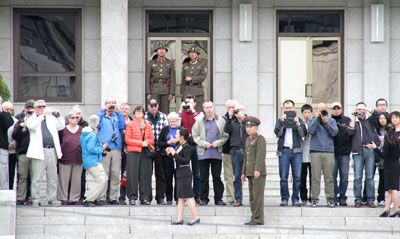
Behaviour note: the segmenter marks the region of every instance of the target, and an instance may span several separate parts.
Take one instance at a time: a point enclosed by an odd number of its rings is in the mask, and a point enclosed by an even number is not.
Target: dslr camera
[[[110,110],[114,110],[115,108],[115,106],[113,105],[111,105],[107,108]]]
[[[320,113],[320,115],[325,117],[328,116],[328,111],[326,110],[321,110]]]
[[[233,114],[238,114],[239,112],[239,110],[233,110]]]
[[[110,152],[112,150],[110,146],[106,146],[106,147],[102,153],[102,156],[106,156],[107,152]],[[102,142],[99,144],[103,146],[104,144],[104,142]]]

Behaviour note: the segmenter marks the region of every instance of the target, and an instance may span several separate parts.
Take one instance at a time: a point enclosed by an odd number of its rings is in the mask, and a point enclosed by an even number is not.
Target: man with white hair
[[[62,155],[58,132],[66,127],[64,117],[60,117],[60,113],[56,110],[45,109],[47,106],[45,100],[37,100],[34,105],[36,114],[34,114],[26,120],[27,127],[30,133],[30,141],[27,153],[27,157],[31,159],[31,184],[32,206],[38,207],[40,204],[40,188],[41,180],[45,171],[46,171],[47,186],[47,198],[49,205],[59,206],[61,202],[56,200],[57,188],[58,181],[57,174],[57,159],[61,159]]]
[[[233,204],[235,202],[234,195],[234,188],[233,184],[234,178],[232,162],[232,155],[230,151],[231,148],[230,143],[231,139],[229,134],[229,138],[223,146],[222,154],[223,160],[224,178],[226,190],[226,199],[229,204]],[[229,120],[229,115],[232,114],[232,120],[236,119],[235,114],[234,116],[233,112],[238,104],[238,102],[234,100],[227,100],[226,103],[226,107],[227,111],[225,115],[221,117],[227,121]]]
[[[9,111],[4,110],[4,105],[2,102],[1,96],[0,99],[0,152],[0,190],[8,190],[9,188],[9,184],[8,163],[8,159],[9,155],[8,150],[9,145],[8,138],[8,130],[13,124],[13,120],[11,115]]]

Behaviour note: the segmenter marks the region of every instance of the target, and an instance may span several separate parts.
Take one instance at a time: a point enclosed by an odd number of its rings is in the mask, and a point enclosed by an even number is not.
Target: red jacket
[[[152,147],[154,150],[154,137],[151,125],[146,121],[145,120],[144,139],[143,141],[143,136],[142,132],[140,128],[140,123],[135,119],[131,120],[126,126],[125,135],[125,139],[127,146],[127,151],[130,152],[141,152],[142,150],[142,142],[146,140],[148,140],[148,145]]]

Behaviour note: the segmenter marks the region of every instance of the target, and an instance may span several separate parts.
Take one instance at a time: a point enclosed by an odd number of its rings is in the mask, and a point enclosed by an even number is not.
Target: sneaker
[[[34,207],[39,207],[40,206],[40,202],[38,201],[32,201],[31,205]]]
[[[301,206],[302,205],[303,206],[307,205],[307,200],[302,200]]]
[[[301,207],[301,205],[299,201],[294,201],[292,204],[292,206],[299,207]]]
[[[166,201],[165,203],[164,199],[160,199],[162,200],[157,200],[157,205],[166,205]]]
[[[280,206],[285,207],[283,206],[288,206],[288,202],[286,201],[281,201]]]
[[[385,202],[386,201],[382,200],[378,202],[378,206],[383,207],[385,206]]]
[[[312,201],[312,207],[317,207],[318,203],[317,201]]]
[[[56,207],[61,206],[61,202],[57,200],[52,200],[47,203],[51,206],[55,206]]]
[[[340,200],[339,205],[342,206],[347,206],[347,202],[344,200]]]
[[[332,208],[336,206],[336,205],[334,201],[331,200],[327,202],[327,206]]]

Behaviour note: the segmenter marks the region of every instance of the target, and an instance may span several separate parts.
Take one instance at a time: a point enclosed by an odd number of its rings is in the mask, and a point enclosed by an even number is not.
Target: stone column
[[[101,103],[104,104],[106,98],[112,97],[116,99],[118,104],[127,101],[128,97],[128,17],[128,0],[101,0]]]
[[[247,2],[252,4],[252,41],[244,42],[239,41],[240,29],[239,23],[240,15],[239,8],[240,0],[233,0],[232,3],[232,98],[239,101],[247,110],[247,115],[258,115],[258,61],[257,63],[258,55],[258,24],[257,20],[258,12],[257,0],[254,0]]]

